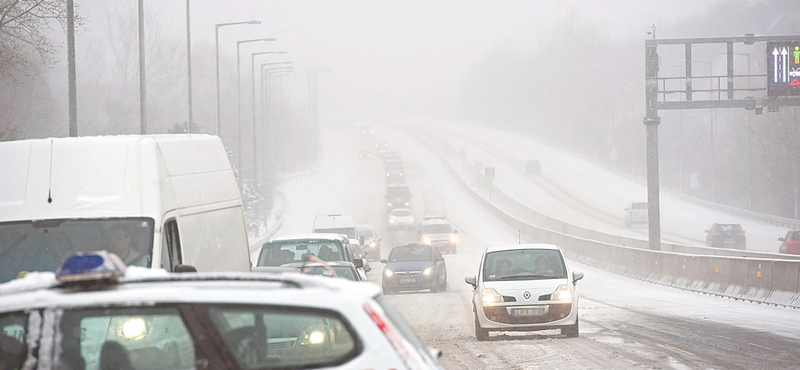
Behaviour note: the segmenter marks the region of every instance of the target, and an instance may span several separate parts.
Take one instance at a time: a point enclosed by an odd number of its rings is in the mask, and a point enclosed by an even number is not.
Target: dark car
[[[403,172],[404,168],[403,162],[400,160],[389,160],[385,162],[384,167],[387,177],[395,175],[403,176]]]
[[[374,261],[379,261],[381,254],[381,239],[371,224],[357,224],[356,226],[359,237],[364,240],[361,240],[362,248],[369,260]]]
[[[412,195],[408,187],[404,184],[389,184],[386,188],[386,193],[385,198],[387,206],[387,212],[397,208],[410,208],[410,202]]]
[[[777,239],[782,242],[779,249],[779,253],[789,254],[793,254],[800,255],[800,229],[793,229],[788,231],[785,237]]]
[[[372,154],[370,151],[366,150],[362,150],[358,152],[359,159],[371,159],[372,155]]]
[[[285,268],[295,269],[301,273],[308,275],[328,277],[334,277],[343,278],[348,280],[362,282],[366,280],[354,265],[350,262],[338,261],[332,261],[324,264],[316,262],[311,262],[307,263],[301,262],[297,262],[283,265],[282,267]]]
[[[401,291],[430,289],[431,292],[445,291],[447,287],[447,273],[445,261],[438,248],[420,243],[406,243],[394,245],[387,259],[380,260],[386,264],[382,276],[382,283],[383,293],[387,295]]]
[[[731,223],[714,223],[709,230],[706,230],[706,246],[710,247],[721,248],[741,249],[742,250],[746,249],[746,241],[745,232],[739,224]]]

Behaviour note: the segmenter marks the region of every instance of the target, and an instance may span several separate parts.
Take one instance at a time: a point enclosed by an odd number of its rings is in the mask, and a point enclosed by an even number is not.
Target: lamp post
[[[219,61],[219,30],[221,27],[237,25],[243,24],[247,24],[254,25],[261,24],[261,22],[257,20],[250,20],[252,21],[247,21],[223,23],[215,24],[215,39],[216,85],[216,122],[217,130],[216,134],[221,137],[220,101],[220,84]]]
[[[143,0],[138,0],[138,29],[139,55],[139,79],[140,101],[140,133],[145,135],[147,131],[146,108],[146,78],[144,32],[144,15]]]
[[[188,107],[188,114],[187,133],[191,133],[191,126],[193,122],[193,114],[192,91],[192,79],[191,46],[191,38],[190,15],[190,0],[186,0],[186,23],[187,45],[187,63]]]
[[[255,57],[258,55],[270,53],[268,52],[263,52],[261,53],[253,53],[251,57],[252,73],[253,80],[251,92],[252,115],[253,149],[253,172],[254,188],[258,190],[258,159],[257,140],[256,119],[255,96],[255,76],[256,72]],[[287,65],[293,63],[290,61],[281,61],[279,62],[266,63],[261,66],[268,65]],[[258,214],[258,208],[257,210],[257,216]]]
[[[240,62],[240,45],[246,43],[276,41],[276,38],[261,38],[257,39],[253,39],[237,41],[237,63],[236,61],[237,68],[237,102],[238,106],[237,129],[237,141],[238,145],[237,150],[237,168],[242,172],[242,131],[241,112],[242,108],[241,99],[241,94],[240,77],[241,73]],[[239,185],[242,186],[242,177],[240,173],[239,180]],[[286,53],[284,52],[263,52],[266,53]]]

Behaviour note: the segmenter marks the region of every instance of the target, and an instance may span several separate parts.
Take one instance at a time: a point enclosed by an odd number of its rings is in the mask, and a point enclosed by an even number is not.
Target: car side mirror
[[[573,283],[574,284],[576,284],[578,280],[580,280],[584,277],[584,273],[579,271],[573,271],[572,275]]]
[[[357,268],[363,268],[364,266],[364,264],[363,259],[359,258],[355,258],[353,261],[354,266]]]
[[[387,259],[382,259],[378,262],[386,264],[387,263]]]
[[[782,242],[786,240],[782,237],[781,237],[777,239],[779,240],[777,241],[781,241]]]
[[[443,354],[442,350],[432,347],[428,346],[427,349],[430,356],[435,359],[440,359]]]
[[[477,286],[476,278],[474,275],[470,275],[465,277],[465,282],[470,285],[474,288]]]
[[[371,266],[368,265],[364,267],[364,271],[368,273],[369,272],[372,270]]]
[[[437,258],[436,256],[436,261],[444,261],[444,257],[442,256],[438,256]]]
[[[179,273],[183,273],[194,272],[194,273],[198,272],[196,268],[192,265],[184,264],[179,264],[174,267],[174,272]]]

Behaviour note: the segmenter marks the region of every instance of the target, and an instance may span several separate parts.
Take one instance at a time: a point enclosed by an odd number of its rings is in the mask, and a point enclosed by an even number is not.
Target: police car
[[[173,273],[136,267],[126,267],[116,255],[102,251],[70,256],[56,273],[39,271],[0,286],[0,368],[20,369],[301,369],[439,369],[436,359],[441,353],[423,345],[397,311],[386,302],[376,285],[295,274],[213,273]]]

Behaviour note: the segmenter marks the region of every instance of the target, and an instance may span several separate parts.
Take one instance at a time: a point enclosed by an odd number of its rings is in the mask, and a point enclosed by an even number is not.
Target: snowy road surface
[[[375,134],[400,152],[406,164],[405,176],[412,193],[412,209],[416,216],[444,214],[459,232],[459,254],[445,255],[448,271],[448,290],[440,293],[412,292],[389,296],[389,300],[399,308],[425,343],[444,351],[440,363],[447,369],[765,369],[797,367],[800,360],[796,350],[800,342],[800,316],[796,310],[741,302],[688,292],[631,279],[572,262],[574,267],[585,272],[587,276],[579,282],[581,330],[580,338],[566,339],[556,331],[493,334],[488,342],[477,342],[475,338],[471,302],[472,288],[464,282],[464,276],[475,274],[480,255],[487,245],[517,244],[517,233],[490,215],[472,200],[445,169],[444,164],[413,139],[393,131],[379,130]],[[370,144],[366,137],[357,135],[356,128],[322,129],[323,158],[315,172],[292,180],[281,186],[287,197],[284,226],[277,235],[309,232],[315,214],[334,213],[351,214],[358,223],[373,223],[382,238],[382,255],[386,256],[393,243],[416,240],[415,231],[387,231],[383,198],[385,182],[380,159],[359,160],[357,152]],[[379,284],[382,264],[373,261],[369,280]],[[594,223],[593,215],[584,215],[580,222]]]

